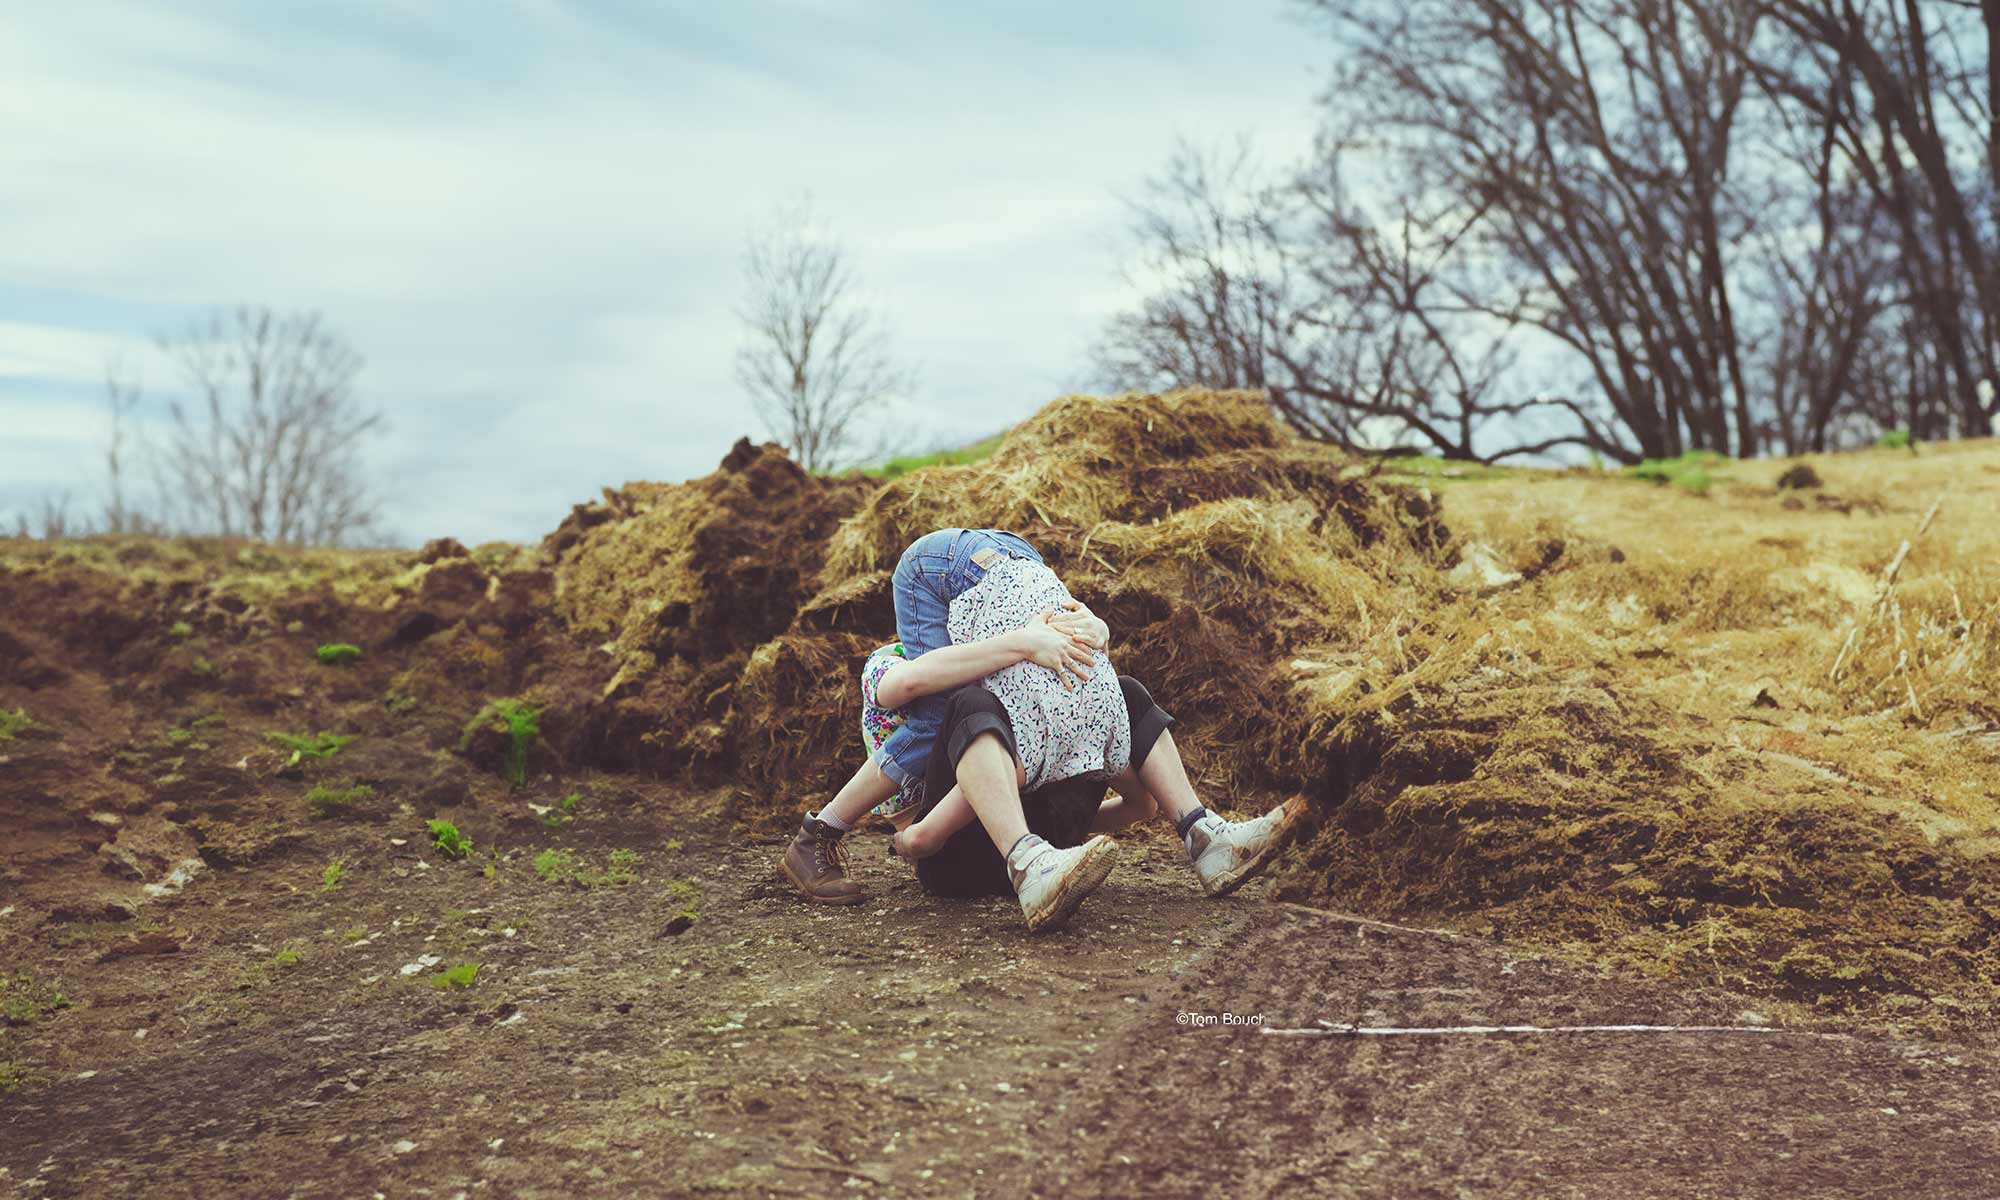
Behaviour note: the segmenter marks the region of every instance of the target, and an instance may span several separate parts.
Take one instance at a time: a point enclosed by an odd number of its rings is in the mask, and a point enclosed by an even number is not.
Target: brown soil
[[[1179,1013],[1255,1015],[1266,1024],[1738,1023],[1754,1002],[1717,990],[1664,987],[1620,972],[1568,967],[1488,939],[1408,932],[1268,903],[1257,894],[1205,900],[1164,838],[1128,838],[1129,860],[1062,934],[1029,939],[1008,903],[933,903],[867,834],[854,852],[876,899],[862,909],[807,908],[769,870],[778,848],[735,844],[713,806],[650,790],[616,813],[586,809],[558,834],[527,815],[474,827],[481,841],[516,846],[494,875],[390,843],[408,824],[345,824],[259,868],[222,868],[141,919],[177,950],[106,958],[129,928],[74,925],[58,938],[7,935],[8,963],[58,977],[76,1003],[15,1030],[15,1051],[38,1081],[0,1097],[0,1180],[19,1196],[704,1195],[1082,1196],[1962,1197],[2000,1190],[1991,1104],[2000,1056],[1986,1048],[1909,1039],[1695,1034],[1294,1040],[1242,1026],[1182,1026]],[[600,863],[613,847],[644,847],[636,881],[588,888],[540,882],[526,856],[547,840]],[[666,933],[685,900],[665,894],[667,879],[692,881],[699,919],[681,934]],[[482,964],[472,987],[441,992],[426,977],[463,960]],[[1803,1030],[1838,1031],[1796,1010],[1759,1004],[1756,1018]],[[338,853],[359,864],[335,891],[321,889],[317,862]],[[428,953],[441,962],[408,978],[399,969]]]

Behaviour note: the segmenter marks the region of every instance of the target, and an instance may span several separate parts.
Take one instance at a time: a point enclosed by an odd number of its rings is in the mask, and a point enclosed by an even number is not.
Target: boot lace
[[[842,839],[830,839],[822,837],[816,839],[816,863],[822,871],[836,871],[845,875],[848,863],[846,848]]]

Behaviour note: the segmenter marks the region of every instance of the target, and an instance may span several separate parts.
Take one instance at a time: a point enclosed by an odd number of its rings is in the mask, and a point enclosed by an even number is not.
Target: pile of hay
[[[807,477],[773,449],[741,446],[714,476],[676,487],[631,486],[578,513],[550,539],[560,605],[572,626],[604,641],[605,681],[581,739],[605,765],[680,767],[737,786],[746,823],[775,829],[823,800],[860,764],[857,670],[868,651],[895,634],[887,574],[907,543],[933,528],[994,526],[1022,533],[1112,629],[1116,667],[1145,681],[1181,722],[1176,737],[1205,797],[1251,811],[1295,790],[1313,798],[1320,824],[1280,871],[1283,895],[1348,908],[1450,917],[1607,957],[1848,1008],[1955,1022],[1981,1020],[2000,998],[2000,869],[1967,842],[1941,842],[1893,812],[1893,796],[1801,759],[1762,755],[1654,677],[1660,638],[1727,638],[1748,627],[1835,626],[1851,608],[1838,595],[1767,588],[1750,561],[1638,559],[1559,520],[1541,516],[1488,546],[1456,545],[1431,491],[1386,479],[1369,463],[1288,437],[1254,394],[1193,391],[1162,396],[1063,397],[1013,431],[988,462],[928,469],[882,485]],[[1992,599],[1984,578],[1908,588],[1902,613],[1912,634]],[[1990,665],[1991,638],[1978,629],[1922,653],[1949,662],[1966,714],[1993,711],[1976,668]],[[1879,625],[1854,657],[1878,679],[1896,636]]]
[[[1034,542],[1077,595],[1112,625],[1117,668],[1145,680],[1177,715],[1202,783],[1222,795],[1262,795],[1295,784],[1296,752],[1272,762],[1239,751],[1284,717],[1264,681],[1295,645],[1330,641],[1387,649],[1397,623],[1438,591],[1450,541],[1427,494],[1387,482],[1343,454],[1290,439],[1254,393],[1190,392],[1163,396],[1063,397],[1013,431],[987,463],[925,470],[881,486],[808,477],[773,450],[740,447],[715,475],[676,488],[633,485],[578,513],[550,538],[561,605],[573,626],[601,634],[617,665],[606,685],[593,739],[614,761],[721,771],[743,787],[745,819],[774,824],[821,800],[860,764],[858,668],[870,649],[895,637],[888,571],[911,540],[938,527],[1007,527]]]

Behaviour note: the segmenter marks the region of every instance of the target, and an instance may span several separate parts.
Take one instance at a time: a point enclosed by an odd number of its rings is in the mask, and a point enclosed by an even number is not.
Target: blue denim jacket
[[[1027,541],[1012,533],[995,529],[939,529],[917,539],[905,550],[891,578],[899,636],[907,656],[912,659],[950,643],[947,625],[950,602],[983,579],[992,556],[973,561],[983,549],[1042,563],[1042,556]],[[921,781],[949,699],[947,693],[919,698],[906,706],[904,723],[889,736],[875,755],[879,767],[902,788]]]

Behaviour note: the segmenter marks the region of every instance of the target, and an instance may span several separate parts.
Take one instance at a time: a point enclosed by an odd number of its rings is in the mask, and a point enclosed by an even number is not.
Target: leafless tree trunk
[[[161,346],[178,363],[194,397],[169,401],[170,426],[156,462],[161,475],[162,523],[175,530],[298,544],[339,543],[365,537],[376,524],[377,504],[365,481],[359,457],[361,439],[382,426],[382,413],[365,408],[352,392],[362,359],[344,342],[323,328],[316,313],[280,315],[268,309],[243,307],[228,315],[218,313],[178,337],[162,339]]]
[[[852,462],[857,448],[857,418],[868,409],[883,405],[911,388],[912,375],[890,358],[887,336],[874,313],[859,298],[843,249],[815,228],[809,200],[781,209],[768,226],[752,235],[744,259],[746,297],[739,312],[749,335],[735,357],[737,377],[767,426],[806,470],[828,471]]]

